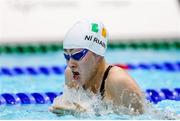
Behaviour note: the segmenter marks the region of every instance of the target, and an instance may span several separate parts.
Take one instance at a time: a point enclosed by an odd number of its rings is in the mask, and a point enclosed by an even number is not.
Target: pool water
[[[6,106],[2,106],[0,109],[1,115],[1,119],[5,120],[14,119],[18,120],[19,119],[29,119],[34,120],[32,119],[46,120],[44,119],[49,120],[54,119],[52,120],[59,119],[72,119],[76,120],[81,119],[105,119],[109,120],[120,119],[118,120],[129,119],[162,119],[179,119],[178,113],[179,115],[180,113],[180,102],[167,100],[166,101],[162,101],[155,105],[154,104],[155,109],[151,108],[152,109],[148,109],[147,113],[144,114],[139,116],[120,115],[115,114],[107,112],[104,113],[100,116],[98,116],[90,114],[86,114],[78,116],[79,115],[66,115],[58,117],[47,110],[51,104],[46,104],[22,105]]]
[[[0,105],[0,119],[50,119],[111,119],[180,119],[180,101],[164,100],[156,104],[152,104],[146,109],[146,113],[142,115],[138,116],[120,115],[114,113],[104,112],[99,116],[93,114],[71,115],[66,115],[59,117],[55,115],[48,111],[48,107],[52,104],[31,104],[23,105],[19,104],[15,105]],[[29,74],[22,75],[10,76],[4,75],[0,73],[1,78],[0,81],[0,93],[10,93],[29,92],[27,93],[36,92],[62,92],[64,88],[64,75],[51,74],[47,75],[42,74],[36,75],[27,75]],[[105,57],[108,63],[115,64],[135,64],[144,63],[148,64],[157,63],[175,63],[180,61],[180,50],[135,50],[127,49],[123,50],[117,49],[112,50],[108,50]],[[132,70],[127,70],[132,77],[136,80],[142,90],[151,89],[156,89],[167,88],[169,89],[180,88],[180,75],[179,77],[180,69],[177,71],[162,70],[150,69],[130,69]],[[18,54],[11,55],[5,54],[0,56],[0,66],[12,68],[13,67],[25,67],[29,66],[35,68],[41,66],[51,67],[52,66],[64,66],[65,62],[62,51],[58,52],[43,54],[28,54],[16,55]]]

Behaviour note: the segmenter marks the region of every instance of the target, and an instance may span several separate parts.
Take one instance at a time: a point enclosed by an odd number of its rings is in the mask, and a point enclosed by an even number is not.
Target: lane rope
[[[11,93],[4,93],[0,94],[0,105],[6,104],[8,105],[25,104],[45,104],[52,103],[55,97],[56,97],[63,94],[63,92],[57,93],[59,92],[48,92],[42,93],[38,92],[34,92],[32,93],[15,93],[17,94]],[[180,101],[180,88],[169,89],[167,88],[163,88],[158,90],[152,89],[146,89],[145,94],[147,99],[151,102],[155,104],[163,100],[171,100]]]
[[[10,67],[0,67],[0,76],[10,76],[27,75],[36,76],[41,74],[43,75],[47,75],[47,76],[52,74],[59,75],[64,74],[64,73],[66,66],[66,65],[61,66],[57,65],[53,66],[48,66],[50,67],[44,66],[35,67],[31,66],[23,67],[17,67],[19,66],[8,68]],[[171,72],[180,72],[180,61],[176,61],[178,62],[172,62],[154,63],[148,63],[150,64],[145,63],[133,64],[112,64],[114,65],[122,68],[126,70],[137,70],[135,69],[150,70],[166,71]]]
[[[58,42],[52,42],[50,43],[36,43],[30,44],[32,43],[21,44],[23,43],[19,44],[15,43],[16,44],[1,44],[0,47],[0,53],[9,54],[25,54],[29,53],[30,54],[42,53],[55,52],[62,50],[63,50],[63,46],[62,43]],[[115,48],[122,49],[146,49],[163,50],[161,49],[166,50],[173,49],[180,50],[180,39],[174,39],[171,41],[164,41],[163,39],[159,41],[152,40],[150,41],[132,41],[126,42],[128,41],[122,41],[111,43],[108,44],[108,49],[117,49]]]

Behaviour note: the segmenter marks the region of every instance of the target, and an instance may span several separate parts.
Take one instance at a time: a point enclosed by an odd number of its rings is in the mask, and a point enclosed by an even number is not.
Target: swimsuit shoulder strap
[[[103,78],[102,83],[100,88],[100,92],[103,100],[104,97],[104,93],[105,89],[104,90],[105,86],[105,81],[108,75],[109,71],[113,66],[112,65],[108,66],[108,67],[105,72]]]

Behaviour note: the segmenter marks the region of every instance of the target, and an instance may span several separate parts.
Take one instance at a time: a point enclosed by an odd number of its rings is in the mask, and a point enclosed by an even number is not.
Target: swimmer
[[[133,109],[133,111],[139,114],[142,114],[144,110],[143,107],[143,95],[138,85],[130,76],[126,71],[119,67],[108,64],[104,58],[107,47],[107,43],[109,39],[108,33],[105,27],[102,23],[98,21],[88,20],[81,20],[74,24],[70,30],[67,33],[63,42],[64,55],[67,65],[65,72],[65,84],[68,88],[72,88],[77,89],[81,87],[85,90],[89,90],[95,94],[100,94],[102,101],[111,100],[115,106],[123,106],[129,108],[129,107]],[[84,107],[81,106],[81,104],[64,102],[63,97],[66,95],[62,95],[61,98],[54,100],[54,104],[58,103],[59,100],[63,105],[53,105],[50,107],[50,111],[57,114],[64,110],[79,111],[85,111]]]

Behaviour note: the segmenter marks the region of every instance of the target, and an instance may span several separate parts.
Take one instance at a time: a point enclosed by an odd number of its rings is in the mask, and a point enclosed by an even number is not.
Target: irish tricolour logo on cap
[[[92,23],[91,31],[96,32],[94,33],[98,33],[99,29],[99,27],[97,23]],[[101,34],[105,39],[106,35],[106,29],[104,28],[102,28]]]
[[[92,27],[91,30],[96,33],[99,31],[98,26],[98,24],[94,23],[92,23]]]
[[[101,39],[97,36],[95,35],[85,35],[84,40],[91,41],[91,42],[96,43],[103,47],[104,48],[106,48],[106,43],[104,41],[105,39]],[[100,33],[97,32],[99,32],[99,28],[98,24],[96,23],[92,23],[91,30],[91,31],[96,33],[98,34],[100,34]],[[105,38],[106,36],[106,29],[104,28],[102,28],[101,32],[100,30],[101,33],[101,37],[102,36]]]
[[[102,35],[105,39],[107,33],[105,28],[102,28]]]

